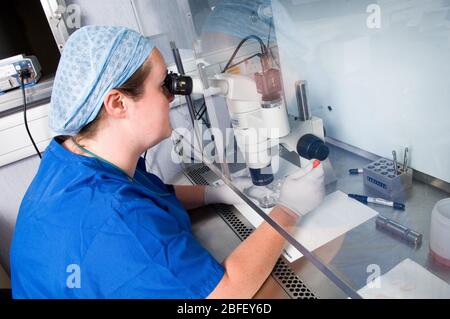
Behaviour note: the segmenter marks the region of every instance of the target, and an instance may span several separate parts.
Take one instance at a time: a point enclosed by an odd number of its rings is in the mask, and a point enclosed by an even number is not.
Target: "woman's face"
[[[169,103],[174,99],[167,92],[163,85],[167,73],[167,69],[163,57],[158,49],[154,49],[150,57],[145,63],[151,63],[151,70],[144,84],[144,93],[137,101],[126,97],[126,101],[130,106],[128,109],[131,126],[130,128],[137,141],[141,141],[143,146],[147,149],[157,144],[163,140],[171,136],[172,130],[169,118]]]

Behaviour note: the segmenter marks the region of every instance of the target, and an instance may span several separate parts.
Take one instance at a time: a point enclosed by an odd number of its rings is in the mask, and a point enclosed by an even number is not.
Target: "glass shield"
[[[427,100],[427,113],[448,118],[448,112],[441,107],[448,100],[448,92],[439,89],[441,83],[449,83],[448,73],[437,71],[450,67],[445,57],[449,51],[447,37],[449,30],[445,17],[449,10],[449,5],[434,0],[426,4],[403,1],[333,1],[298,2],[281,0],[272,2],[283,67],[294,74],[302,74],[307,78],[313,115],[322,119],[327,131],[327,141],[333,143],[329,157],[337,175],[337,183],[329,187],[329,191],[339,191],[354,197],[377,215],[345,233],[339,248],[330,262],[330,267],[349,281],[357,292],[364,298],[449,298],[450,272],[443,256],[450,246],[441,239],[437,220],[444,221],[436,211],[437,203],[448,196],[449,171],[441,161],[429,163],[428,147],[436,149],[435,158],[447,158],[450,139],[441,137],[444,132],[441,120],[423,125],[423,100]],[[431,175],[447,186],[440,190],[419,182],[423,173]],[[435,140],[424,139],[418,131],[419,127]],[[344,153],[343,149],[352,150],[352,154]],[[430,16],[440,17],[431,21]]]
[[[194,55],[198,68],[191,73],[203,81],[203,97],[207,118],[199,119],[202,136],[200,140],[203,147],[203,161],[222,178],[216,184],[227,183],[242,199],[242,203],[236,207],[255,228],[265,222],[270,224],[288,240],[283,255],[288,263],[305,257],[311,266],[322,272],[320,276],[331,276],[337,284],[331,283],[336,291],[341,291],[340,286],[347,291],[340,295],[358,297],[348,285],[327,268],[327,264],[295,237],[300,232],[301,222],[288,227],[279,221],[284,219],[276,218],[279,200],[285,180],[312,165],[313,160],[320,156],[324,166],[329,166],[320,146],[309,147],[313,144],[324,145],[324,131],[320,119],[314,119],[309,109],[306,80],[300,77],[291,83],[292,88],[299,93],[287,101],[284,90],[284,74],[281,69],[277,40],[269,2],[217,2],[207,16],[203,15],[203,25],[194,18],[208,9],[191,7],[192,14],[198,35],[198,45]],[[316,139],[303,139],[303,157],[299,156],[298,144],[301,138],[308,135]],[[332,169],[329,177],[327,183],[334,179]]]
[[[242,1],[224,0],[203,2],[189,1],[195,31],[197,38],[190,73],[202,81],[202,94],[192,96],[199,106],[197,117],[200,130],[196,131],[202,160],[221,178],[216,184],[225,183],[241,197],[242,203],[235,206],[255,228],[266,221],[286,239],[282,258],[297,277],[311,286],[318,297],[383,298],[450,298],[449,244],[443,238],[447,221],[445,213],[435,213],[438,201],[448,197],[449,166],[437,159],[430,162],[424,149],[426,144],[439,154],[439,158],[447,158],[450,143],[444,128],[449,119],[443,106],[448,98],[448,90],[440,90],[441,83],[448,83],[448,73],[442,72],[435,78],[421,65],[425,63],[431,69],[448,68],[448,46],[443,44],[449,27],[443,27],[449,7],[441,2],[414,5],[408,1],[380,1],[375,4],[369,1]],[[283,185],[320,158],[324,173],[325,196],[320,205],[309,211],[294,225],[287,226],[273,213],[283,197]],[[433,112],[443,119],[426,128],[434,137],[426,143],[417,128],[428,124],[423,122],[424,109],[419,101],[426,101],[433,92]],[[299,198],[310,191],[308,183],[300,183],[295,191]],[[423,182],[423,175],[434,177],[434,184],[445,185],[441,190]],[[279,271],[280,281],[293,281],[286,271]],[[442,18],[439,26],[426,19],[430,15]],[[294,201],[300,210],[305,207],[303,201]],[[277,79],[282,90],[275,90]],[[433,57],[424,62],[424,55]]]

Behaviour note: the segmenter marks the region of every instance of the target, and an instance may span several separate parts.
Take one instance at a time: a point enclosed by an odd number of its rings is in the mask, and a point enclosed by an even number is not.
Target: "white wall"
[[[294,82],[299,79],[308,80],[310,101],[314,114],[323,118],[329,136],[378,155],[391,158],[391,150],[410,145],[412,158],[412,168],[450,183],[450,58],[450,2],[436,0],[275,0],[272,3],[289,110],[296,113]],[[369,28],[367,22],[377,21],[368,18],[377,17],[375,11],[366,12],[368,8],[380,9],[380,28]],[[333,107],[331,113],[327,106]]]
[[[124,26],[139,31],[139,25],[136,20],[136,16],[131,1],[117,0],[65,0],[67,6],[73,4],[79,6],[81,14],[81,26],[90,25],[111,25]]]

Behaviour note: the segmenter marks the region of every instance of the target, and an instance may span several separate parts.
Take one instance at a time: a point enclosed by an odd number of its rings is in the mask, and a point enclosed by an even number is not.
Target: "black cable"
[[[281,69],[280,65],[277,60],[276,60],[274,56],[271,47],[269,50],[271,57],[272,61],[276,64],[279,69]]]
[[[272,27],[272,21],[271,19],[269,26],[269,31],[267,43],[267,48],[270,49],[270,42]]]
[[[273,27],[273,22],[272,19],[269,25],[269,31],[267,45],[268,53],[269,51],[272,61],[278,66],[276,67],[280,68],[280,66],[278,62],[275,58],[272,51],[272,48],[270,48],[270,42],[271,34]]]
[[[261,54],[264,55],[267,53],[267,48],[261,38],[255,35],[250,35],[243,39],[238,45],[232,55],[225,67],[222,73],[225,73],[230,67],[230,66],[238,52],[242,46],[245,42],[251,39],[253,39],[259,42],[261,50]]]
[[[195,110],[196,118],[196,120],[202,120],[204,124],[205,124],[207,128],[210,128],[210,125],[208,117],[207,109],[206,105],[206,101],[203,97],[203,103],[198,110]]]
[[[196,110],[196,120],[198,120],[202,119],[202,116],[205,110],[206,110],[206,106],[204,103],[198,110],[197,112]]]
[[[211,126],[209,119],[207,110],[206,101],[204,97],[203,98],[203,112],[201,112],[201,118],[208,129],[212,127]]]
[[[205,113],[207,109],[206,110],[206,105],[203,109],[203,110],[200,111],[199,114],[198,118],[201,119],[203,119],[204,122],[203,116]]]
[[[20,72],[20,76],[22,93],[23,98],[24,110],[23,115],[24,113],[24,121],[25,127],[27,131],[29,137],[36,151],[36,152],[40,159],[42,159],[42,156],[31,134],[28,126],[27,115],[27,109],[26,96],[24,80],[24,73],[22,72]]]
[[[205,125],[209,128],[209,122],[207,116],[207,109],[206,104],[203,104],[203,105],[198,111],[196,119],[198,120],[202,120]]]
[[[228,67],[228,69],[230,69],[243,63],[255,57],[257,57],[261,58],[261,53],[256,53],[258,54],[255,54],[236,63]]]
[[[198,116],[203,106],[202,104],[199,109],[196,103],[194,103],[194,109],[195,119],[198,120],[199,120],[199,117]]]

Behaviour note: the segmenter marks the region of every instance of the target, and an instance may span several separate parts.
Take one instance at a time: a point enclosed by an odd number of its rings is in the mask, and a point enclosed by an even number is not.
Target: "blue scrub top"
[[[224,269],[197,241],[193,236],[188,214],[176,197],[172,186],[166,185],[156,176],[146,172],[144,159],[140,158],[137,169],[144,173],[135,176],[136,181],[131,181],[117,169],[94,158],[74,154],[63,147],[60,140],[56,138],[49,145],[44,155],[37,174],[25,195],[21,204],[11,249],[11,283],[13,298],[203,298],[209,295],[224,275]],[[155,193],[166,194],[170,196],[161,196]]]

